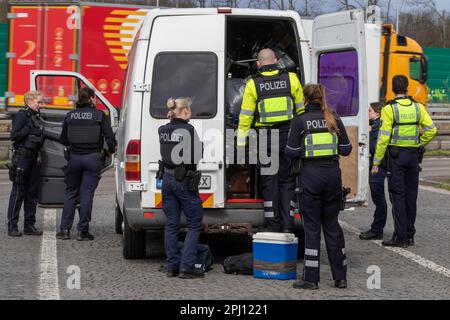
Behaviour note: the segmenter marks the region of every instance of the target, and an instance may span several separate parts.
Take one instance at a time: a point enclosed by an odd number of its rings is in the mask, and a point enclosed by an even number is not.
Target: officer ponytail
[[[78,103],[77,101],[77,105],[81,106],[86,105],[92,105],[92,103],[91,98],[95,97],[95,92],[92,88],[86,87],[84,87],[80,89]]]
[[[320,84],[307,84],[304,88],[304,93],[305,97],[310,104],[317,104],[321,105],[321,111],[322,111],[327,124],[328,129],[330,133],[338,133],[339,129],[337,123],[336,118],[332,111],[328,107],[327,100],[326,102],[325,87]]]

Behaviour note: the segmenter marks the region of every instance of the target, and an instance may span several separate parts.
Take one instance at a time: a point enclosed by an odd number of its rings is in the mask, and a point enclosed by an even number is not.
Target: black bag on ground
[[[252,253],[243,253],[245,254],[229,256],[225,259],[223,263],[224,272],[229,274],[233,274],[252,275],[253,273],[253,257]]]
[[[196,268],[200,268],[206,272],[211,270],[214,262],[214,259],[210,249],[208,245],[204,244],[197,244],[197,259],[195,265]],[[167,270],[166,265],[161,265],[159,269],[160,272],[167,272]],[[178,245],[179,250],[181,254],[181,252],[183,248],[184,242],[180,241],[179,240]]]

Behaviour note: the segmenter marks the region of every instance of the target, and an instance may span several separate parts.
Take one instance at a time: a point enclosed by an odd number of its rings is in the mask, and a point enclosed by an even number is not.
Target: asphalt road
[[[193,299],[292,299],[296,300],[313,299],[450,299],[450,192],[422,188],[419,194],[416,245],[407,249],[389,250],[380,246],[378,242],[358,240],[358,231],[368,229],[373,211],[372,205],[342,212],[340,216],[344,229],[347,247],[349,288],[344,290],[334,288],[328,261],[323,243],[321,255],[321,278],[320,289],[315,291],[302,291],[291,288],[293,281],[260,280],[247,276],[228,275],[223,272],[221,263],[224,256],[251,250],[251,240],[246,236],[207,236],[201,241],[211,245],[216,261],[214,268],[204,279],[187,280],[168,278],[158,270],[164,259],[161,234],[147,234],[148,259],[131,261],[122,259],[121,236],[114,233],[114,178],[111,171],[103,177],[95,198],[91,231],[96,237],[94,242],[63,241],[55,240],[54,235],[61,216],[61,210],[38,209],[38,227],[45,230],[44,237],[33,237],[11,238],[7,236],[5,222],[0,225],[0,299]],[[5,171],[0,171],[0,203],[5,221],[10,187]],[[424,175],[435,171],[435,165],[449,173],[450,160],[427,160]],[[371,277],[372,270],[380,270],[379,290]],[[390,214],[384,237],[389,238],[393,231],[392,220]],[[301,274],[302,264],[298,264],[298,274]],[[375,284],[375,288],[369,289],[368,284]],[[80,282],[76,277],[79,270]]]

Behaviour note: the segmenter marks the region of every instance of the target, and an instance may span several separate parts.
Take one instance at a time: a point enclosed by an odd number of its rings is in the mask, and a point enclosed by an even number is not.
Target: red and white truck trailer
[[[46,4],[30,1],[11,1],[8,17],[10,22],[10,35],[8,57],[9,61],[8,76],[6,111],[13,113],[23,106],[24,95],[30,88],[30,70],[74,71],[82,74],[116,107],[120,107],[124,77],[127,66],[129,51],[143,20],[151,7],[147,7],[117,4],[108,4],[71,1],[52,3],[46,0]],[[47,108],[60,109],[72,109],[76,99],[76,91],[75,79],[53,82],[52,78],[44,78],[39,86],[44,92]]]

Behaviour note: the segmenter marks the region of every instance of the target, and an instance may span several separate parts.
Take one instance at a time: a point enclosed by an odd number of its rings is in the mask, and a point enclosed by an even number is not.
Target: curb
[[[446,190],[450,190],[450,184],[444,182],[440,182],[419,178],[419,183],[426,186],[430,186]]]

